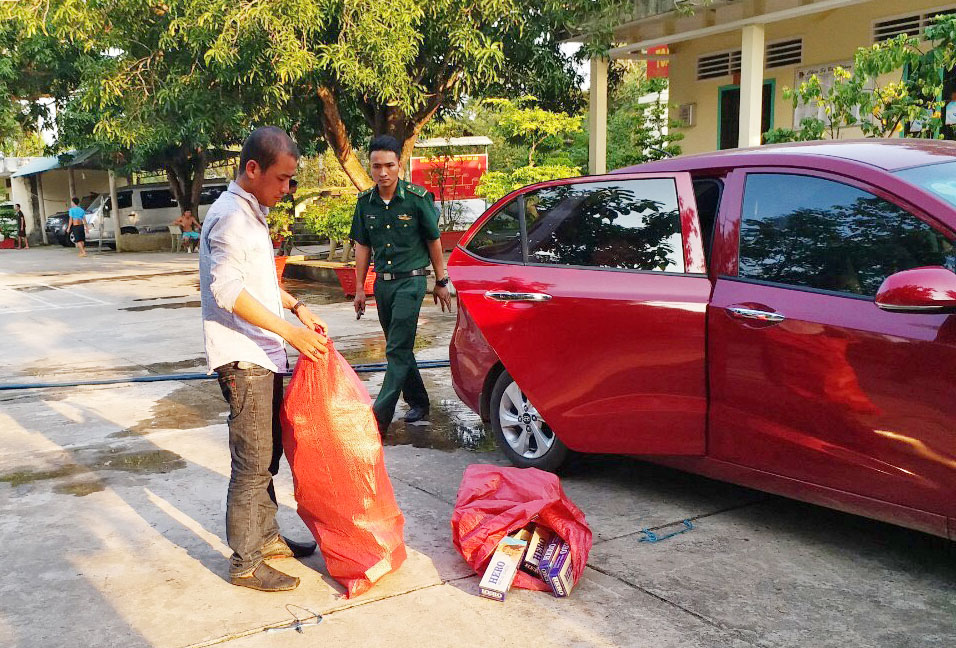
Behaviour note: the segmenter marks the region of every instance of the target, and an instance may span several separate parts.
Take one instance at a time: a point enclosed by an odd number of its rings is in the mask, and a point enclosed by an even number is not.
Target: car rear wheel
[[[556,436],[507,371],[503,371],[499,376],[492,391],[490,406],[492,427],[499,446],[513,464],[523,468],[532,467],[550,471],[556,471],[568,456],[568,449]]]

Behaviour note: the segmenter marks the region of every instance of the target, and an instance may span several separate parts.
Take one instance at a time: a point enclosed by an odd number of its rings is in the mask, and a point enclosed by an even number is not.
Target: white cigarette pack
[[[518,568],[521,564],[527,547],[527,541],[509,536],[505,536],[499,544],[488,565],[479,585],[480,596],[503,602],[506,595],[511,586]]]

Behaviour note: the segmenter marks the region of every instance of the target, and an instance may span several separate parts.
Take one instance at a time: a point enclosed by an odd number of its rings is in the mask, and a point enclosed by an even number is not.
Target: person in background
[[[358,195],[350,236],[356,247],[356,290],[354,308],[359,318],[364,312],[367,298],[363,286],[372,260],[377,274],[374,292],[379,319],[385,334],[387,367],[382,386],[373,406],[380,433],[384,435],[392,421],[399,397],[403,395],[410,408],[404,418],[405,423],[413,423],[427,419],[429,412],[429,398],[414,356],[414,347],[420,310],[426,290],[427,267],[430,263],[435,273],[434,303],[451,312],[451,301],[441,244],[438,217],[433,195],[424,188],[401,180],[401,146],[393,136],[386,135],[373,138],[369,147],[371,175],[376,185]]]
[[[29,246],[26,235],[26,220],[20,204],[15,204],[15,216],[17,220],[17,235],[16,244],[18,249],[29,249]]]
[[[183,246],[190,252],[194,253],[198,251],[199,241],[200,224],[192,214],[192,210],[187,208],[177,220],[172,223],[173,226],[179,226],[181,229]]]
[[[79,256],[83,257],[87,256],[85,249],[86,231],[86,221],[85,210],[79,206],[80,202],[78,197],[72,197],[72,205],[68,211],[68,216],[70,220],[70,231],[74,242],[79,251]]]

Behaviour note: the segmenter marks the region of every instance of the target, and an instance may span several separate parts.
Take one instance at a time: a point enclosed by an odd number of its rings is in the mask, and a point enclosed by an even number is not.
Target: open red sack
[[[482,575],[498,544],[504,536],[525,526],[531,521],[549,528],[570,544],[573,578],[576,583],[583,573],[592,544],[592,533],[585,520],[585,516],[565,494],[556,475],[533,468],[525,469],[478,464],[472,464],[466,469],[459,490],[451,522],[454,546],[477,574]],[[544,582],[520,570],[514,580],[513,587],[546,591],[550,589]]]
[[[287,389],[281,415],[284,451],[292,470],[298,513],[318,542],[330,575],[347,588],[347,597],[363,594],[383,576],[397,569],[407,557],[403,536],[404,518],[397,504],[385,466],[382,444],[367,391],[344,357],[335,350],[330,339],[328,352],[317,363],[301,355]]]

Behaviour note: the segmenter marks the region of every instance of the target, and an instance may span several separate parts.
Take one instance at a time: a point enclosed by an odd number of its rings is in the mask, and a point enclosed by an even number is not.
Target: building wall
[[[904,2],[873,0],[872,2],[820,13],[807,17],[766,25],[765,43],[801,37],[803,41],[803,59],[799,65],[765,69],[765,80],[775,79],[774,114],[773,127],[792,128],[794,110],[791,102],[783,98],[784,88],[794,88],[796,70],[811,66],[852,60],[856,48],[872,45],[873,23],[891,17],[956,7],[955,3],[938,0],[908,0]],[[686,136],[681,145],[684,153],[708,152],[718,149],[718,104],[719,88],[737,83],[731,76],[697,81],[697,57],[741,48],[740,30],[676,44],[671,48],[670,83],[671,104],[675,107],[687,103],[696,103],[696,126],[677,130]],[[843,132],[842,137],[858,137],[862,134],[857,128]]]

